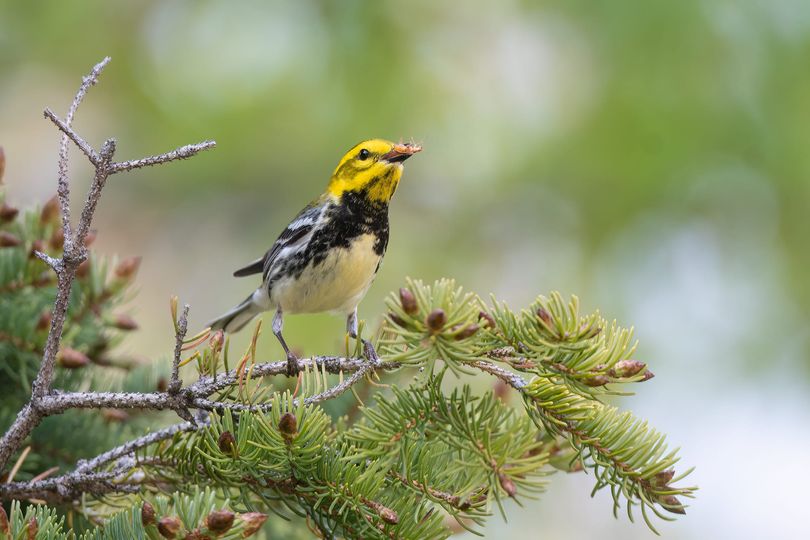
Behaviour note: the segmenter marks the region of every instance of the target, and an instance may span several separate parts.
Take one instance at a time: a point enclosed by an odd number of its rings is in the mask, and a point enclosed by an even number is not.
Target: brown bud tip
[[[86,278],[90,272],[90,259],[89,258],[82,261],[77,268],[76,273],[76,277],[80,279]]]
[[[132,277],[137,271],[141,262],[141,257],[130,257],[125,259],[124,259],[117,264],[114,270],[115,276],[122,279],[127,279]]]
[[[141,511],[141,519],[143,527],[147,527],[156,523],[156,515],[154,507],[148,502],[144,502]]]
[[[219,510],[213,511],[206,517],[206,527],[212,532],[216,534],[223,534],[229,530],[233,525],[235,517],[234,513],[228,510]]]
[[[48,242],[49,245],[52,249],[57,250],[62,249],[64,242],[64,230],[60,227],[54,228],[54,230]]]
[[[426,323],[432,334],[439,332],[443,328],[446,323],[446,315],[444,311],[440,308],[436,308],[428,314],[426,319]]]
[[[677,497],[673,495],[669,495],[660,497],[659,501],[663,507],[667,510],[672,513],[684,515],[686,514],[685,510],[683,506]]]
[[[97,230],[93,229],[94,230],[89,230],[85,237],[84,241],[83,243],[85,247],[87,247],[91,246],[94,242],[97,236]]]
[[[119,314],[114,316],[113,326],[118,329],[126,331],[130,331],[135,330],[139,327],[137,323],[133,318],[128,315],[124,314]]]
[[[674,469],[670,469],[657,473],[653,478],[653,484],[658,487],[662,487],[667,486],[674,476],[675,472]]]
[[[35,517],[31,517],[27,523],[27,536],[28,540],[35,540],[39,531],[38,523]]]
[[[9,222],[15,219],[19,212],[17,208],[12,207],[5,203],[0,206],[0,221],[5,222]]]
[[[480,311],[478,315],[478,319],[482,321],[482,319],[486,321],[485,326],[489,328],[496,328],[496,323],[494,317],[488,313],[484,311]]]
[[[494,383],[493,390],[494,395],[498,398],[504,401],[506,400],[512,387],[502,380],[497,378]]]
[[[41,211],[40,217],[41,223],[49,223],[56,220],[56,219],[59,214],[59,203],[57,198],[58,197],[54,196],[46,202]]]
[[[4,508],[0,504],[0,533],[8,535],[10,532],[10,528],[7,514]]]
[[[245,523],[245,528],[242,534],[243,537],[246,538],[258,532],[267,519],[267,514],[255,512],[240,514],[239,519]]]
[[[52,316],[52,312],[49,310],[44,310],[41,314],[37,322],[36,327],[36,331],[43,331],[49,329],[51,324]]]
[[[405,288],[400,288],[399,292],[400,300],[403,309],[407,314],[412,315],[416,313],[418,309],[418,306],[415,298],[413,294],[409,289]]]
[[[386,522],[390,524],[398,524],[398,517],[397,513],[393,510],[387,507],[381,506],[378,511],[378,516]]]
[[[553,324],[553,320],[549,312],[544,308],[541,307],[537,309],[536,315],[548,326],[550,326]]]
[[[498,474],[500,484],[509,497],[515,497],[517,492],[517,488],[514,482],[510,477],[503,473]]]
[[[10,247],[14,247],[19,246],[21,242],[19,238],[13,234],[6,231],[0,231],[0,248]]]
[[[168,516],[161,519],[158,523],[158,532],[165,538],[170,539],[174,539],[182,527],[182,523],[178,517],[174,516]]]
[[[596,387],[603,386],[611,381],[607,375],[597,375],[595,376],[589,377],[582,380],[585,385],[591,387]]]
[[[223,431],[220,436],[218,440],[218,445],[220,450],[224,453],[229,454],[234,454],[236,447],[236,441],[234,436],[231,432],[227,431]]]
[[[477,324],[471,323],[466,326],[459,332],[455,336],[455,340],[461,340],[469,338],[476,334],[480,328]]]
[[[77,369],[86,366],[90,361],[88,357],[83,353],[74,349],[68,348],[61,349],[57,355],[57,361],[60,366],[70,369]]]
[[[634,360],[623,360],[616,363],[612,368],[609,373],[616,378],[626,378],[634,376],[646,368],[646,363]]]
[[[643,374],[642,378],[640,382],[643,382],[651,379],[655,377],[654,373],[649,370],[646,370]]]
[[[6,159],[5,158],[5,154],[2,146],[0,146],[0,184],[2,184],[5,170]]]
[[[110,423],[121,423],[125,422],[130,418],[127,412],[121,409],[103,409],[102,412],[102,416],[104,420]]]
[[[159,392],[166,392],[168,387],[168,382],[165,377],[160,377],[156,383],[156,387]]]
[[[405,328],[408,326],[406,322],[401,318],[395,314],[391,313],[389,313],[389,319],[395,324],[400,327]]]
[[[45,243],[42,239],[37,239],[32,242],[30,251],[28,255],[30,259],[36,258],[35,252],[45,252]]]
[[[286,412],[281,417],[278,426],[279,430],[284,438],[289,440],[293,438],[297,435],[297,418],[292,412]]]

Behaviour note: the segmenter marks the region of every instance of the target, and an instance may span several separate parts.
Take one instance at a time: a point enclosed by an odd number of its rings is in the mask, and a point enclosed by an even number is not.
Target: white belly
[[[375,236],[367,234],[355,239],[348,249],[335,249],[317,266],[308,265],[298,278],[283,278],[274,284],[271,294],[271,301],[286,313],[306,313],[333,312],[343,314],[351,313],[366,294],[374,278],[381,257],[374,252]]]

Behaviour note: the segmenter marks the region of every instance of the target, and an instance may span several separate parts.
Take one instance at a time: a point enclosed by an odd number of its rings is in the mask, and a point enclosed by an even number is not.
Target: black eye
[[[369,157],[370,153],[367,149],[361,149],[357,157],[361,160],[365,160]]]

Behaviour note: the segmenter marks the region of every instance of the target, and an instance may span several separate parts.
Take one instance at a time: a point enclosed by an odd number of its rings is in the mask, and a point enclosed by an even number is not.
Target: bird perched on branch
[[[371,139],[356,145],[342,158],[334,172],[324,194],[304,208],[288,225],[264,256],[235,272],[234,276],[239,277],[262,273],[263,280],[259,288],[241,303],[210,324],[211,329],[232,333],[241,329],[259,313],[275,309],[272,327],[287,356],[289,375],[297,371],[297,360],[282,336],[283,314],[330,312],[347,316],[347,333],[355,339],[358,333],[357,306],[368,290],[380,266],[389,238],[388,206],[403,173],[403,162],[421,149],[420,145],[388,142],[380,139]]]

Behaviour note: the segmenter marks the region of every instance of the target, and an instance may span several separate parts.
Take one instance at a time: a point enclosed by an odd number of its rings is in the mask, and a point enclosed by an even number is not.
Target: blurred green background
[[[54,193],[59,134],[40,114],[46,105],[63,114],[83,74],[106,54],[114,59],[79,111],[75,127],[97,146],[107,136],[118,137],[118,159],[139,157],[212,137],[219,147],[190,161],[112,178],[98,214],[100,252],[143,256],[139,294],[130,305],[143,328],[124,347],[146,358],[165,360],[173,342],[167,307],[171,293],[192,305],[192,325],[199,328],[253,290],[256,280],[231,278],[231,271],[261,255],[300,207],[321,192],[342,153],[362,138],[377,137],[420,140],[426,151],[410,161],[391,210],[392,236],[385,264],[360,313],[372,325],[380,319],[383,296],[410,275],[428,280],[449,275],[480,294],[493,292],[517,308],[550,289],[579,295],[585,307],[636,326],[640,355],[658,375],[624,403],[670,436],[702,488],[687,517],[660,527],[667,538],[792,538],[804,532],[804,488],[810,482],[808,392],[810,300],[807,271],[810,260],[810,3],[799,0],[564,1],[254,2],[14,2],[0,0],[0,144],[6,148],[9,201],[35,205]],[[545,497],[511,513],[509,525],[493,517],[486,536],[514,538],[652,538],[645,526],[612,519],[608,494],[589,499],[590,477],[557,475]],[[288,317],[287,338],[306,354],[338,351],[344,321],[325,316]],[[75,155],[73,173],[76,205],[90,171]],[[273,339],[262,340],[266,359],[281,358]]]

